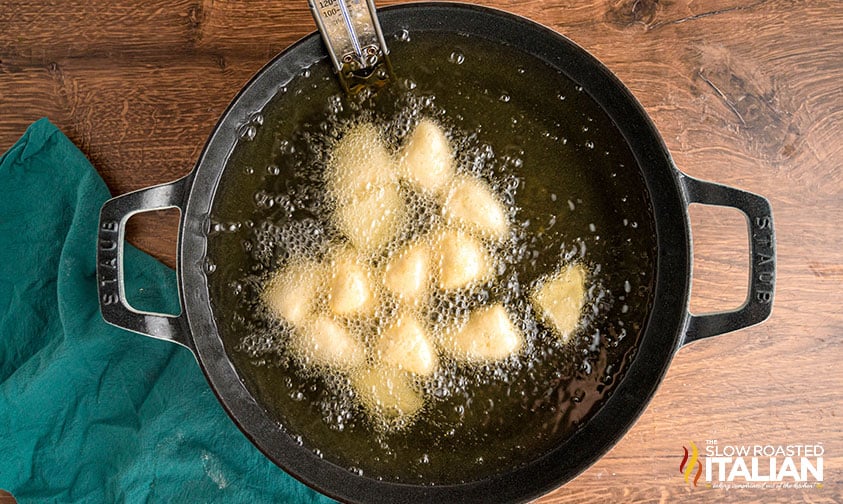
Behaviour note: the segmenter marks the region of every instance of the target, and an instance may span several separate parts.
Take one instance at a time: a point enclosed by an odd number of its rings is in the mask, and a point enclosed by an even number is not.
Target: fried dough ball
[[[334,146],[327,170],[327,185],[334,197],[341,201],[352,199],[367,191],[373,190],[394,179],[396,172],[396,166],[376,126],[371,123],[362,123],[352,126]]]
[[[359,370],[351,376],[353,387],[361,402],[373,418],[387,424],[398,419],[408,419],[417,413],[424,406],[424,401],[420,393],[412,387],[408,378],[403,372],[395,368],[379,366]]]
[[[524,343],[524,336],[513,324],[505,308],[499,303],[474,311],[463,325],[445,332],[442,345],[447,352],[456,358],[473,363],[480,363],[505,359],[518,352]]]
[[[334,220],[337,227],[353,246],[362,252],[373,253],[381,250],[393,239],[407,217],[407,207],[396,183],[388,183],[377,188],[365,191],[344,202],[340,202],[334,212]]]
[[[543,320],[548,323],[560,339],[565,343],[569,340],[579,323],[585,301],[586,283],[586,268],[580,264],[572,264],[561,268],[556,274],[542,282],[530,298]]]
[[[321,315],[306,323],[300,331],[295,331],[291,337],[291,347],[294,353],[305,363],[343,371],[347,371],[362,364],[365,359],[365,348],[361,340],[354,335],[343,325],[329,316]]]
[[[330,262],[330,275],[327,280],[328,304],[333,313],[340,316],[363,315],[370,314],[374,309],[377,301],[377,297],[373,280],[373,274],[363,258],[349,248],[344,248],[333,253]]]
[[[430,119],[422,119],[410,135],[406,143],[399,154],[398,168],[400,173],[416,186],[427,191],[436,192],[447,186],[455,175],[456,163],[451,145],[442,128]]]
[[[485,237],[497,240],[507,237],[509,229],[509,221],[505,207],[485,181],[476,177],[461,176],[456,178],[453,185],[448,191],[443,208],[443,214],[447,221],[462,224]]]
[[[428,243],[421,241],[407,243],[390,258],[384,269],[384,284],[386,288],[401,299],[412,303],[422,298],[429,288],[432,273],[431,268],[431,251]]]
[[[421,323],[414,317],[407,315],[403,315],[385,329],[375,345],[375,353],[383,363],[402,369],[421,376],[430,376],[437,368],[439,363],[438,356],[427,332]]]
[[[495,275],[494,260],[480,240],[459,229],[445,229],[436,239],[434,249],[434,261],[438,261],[438,286],[444,290],[459,289],[490,280]]]
[[[325,277],[325,270],[321,265],[313,261],[303,260],[293,262],[274,274],[265,287],[262,296],[263,301],[272,313],[293,325],[298,326],[309,316],[318,293],[323,289]]]

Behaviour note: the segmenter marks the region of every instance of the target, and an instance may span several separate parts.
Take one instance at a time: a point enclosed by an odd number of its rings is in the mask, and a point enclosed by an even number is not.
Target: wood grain
[[[486,0],[481,3],[536,19],[576,41],[612,69],[645,107],[662,134],[678,166],[688,174],[763,194],[773,205],[778,243],[778,284],[773,317],[763,325],[696,343],[678,352],[657,395],[636,425],[610,453],[572,482],[540,499],[543,503],[684,501],[833,502],[843,500],[843,391],[843,309],[839,306],[843,288],[843,145],[843,10],[835,0],[526,0]],[[47,115],[85,152],[115,194],[173,180],[189,172],[217,119],[241,86],[275,54],[314,28],[304,1],[163,0],[59,0],[49,3],[0,0],[0,151],[10,146],[33,120]],[[822,443],[826,450],[823,489],[726,490],[687,486],[678,470],[684,444],[708,439],[724,444]],[[742,218],[723,210],[692,210],[695,264],[692,309],[701,313],[739,305],[746,291],[746,226]],[[134,242],[172,267],[177,221],[172,215],[144,215],[131,231]]]

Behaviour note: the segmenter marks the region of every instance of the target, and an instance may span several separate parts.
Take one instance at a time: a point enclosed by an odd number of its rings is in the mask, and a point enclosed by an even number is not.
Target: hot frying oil
[[[478,39],[430,32],[404,33],[390,41],[394,82],[373,96],[345,97],[326,60],[314,65],[280,88],[233,152],[220,181],[211,216],[208,257],[212,305],[226,349],[247,388],[288,433],[326,460],[373,478],[420,484],[444,484],[476,480],[528,462],[556,446],[596,411],[622,377],[649,314],[656,243],[649,200],[637,163],[614,125],[583,88],[543,62],[514,49]],[[510,234],[492,249],[496,259],[495,280],[453,293],[434,293],[423,315],[431,326],[464,319],[473,308],[501,302],[526,340],[518,355],[498,362],[468,366],[444,358],[436,373],[414,383],[426,396],[425,407],[404,425],[382,428],[358,404],[348,373],[315,371],[289,352],[290,328],[268,314],[259,297],[270,273],[298,258],[323,259],[342,237],[331,221],[335,203],[326,190],[325,176],[331,149],[350,125],[364,121],[376,124],[389,149],[396,152],[421,118],[431,118],[444,127],[456,152],[458,172],[486,180],[509,214]],[[540,280],[572,262],[586,265],[589,274],[582,324],[569,343],[563,344],[536,313],[529,296]],[[436,226],[440,209],[423,194],[401,190],[413,216],[391,248]],[[377,317],[394,317],[395,306],[385,303],[359,330],[377,330]]]

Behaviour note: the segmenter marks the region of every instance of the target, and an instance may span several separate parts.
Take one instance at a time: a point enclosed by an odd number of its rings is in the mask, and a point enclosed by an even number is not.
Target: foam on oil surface
[[[332,393],[324,396],[319,406],[324,420],[332,430],[343,431],[349,422],[367,424],[374,430],[413,428],[419,418],[419,428],[432,428],[423,421],[427,410],[435,410],[447,398],[459,398],[459,403],[452,408],[459,422],[474,401],[474,391],[491,383],[510,385],[514,376],[557,354],[571,351],[537,322],[527,296],[535,281],[523,286],[516,269],[520,263],[587,261],[586,253],[577,246],[549,258],[541,257],[548,252],[530,247],[531,222],[518,219],[518,177],[503,170],[491,146],[478,141],[480,134],[449,128],[446,133],[457,152],[457,173],[483,179],[505,206],[511,225],[509,235],[503,240],[483,240],[483,245],[493,258],[494,279],[451,291],[436,288],[425,302],[409,306],[381,286],[379,269],[409,241],[420,242],[435,250],[435,230],[447,224],[442,216],[442,198],[415,188],[388,172],[396,167],[386,164],[383,173],[368,176],[379,184],[396,184],[410,217],[388,232],[391,237],[384,246],[359,256],[369,267],[369,283],[377,289],[378,304],[372,314],[350,318],[332,314],[336,322],[344,324],[368,346],[367,363],[376,364],[370,347],[399,314],[409,312],[425,323],[435,343],[444,340],[446,330],[465,322],[471,313],[494,302],[503,304],[515,326],[525,336],[526,342],[512,357],[485,363],[467,363],[443,353],[440,367],[430,377],[414,377],[414,386],[421,390],[427,403],[420,413],[385,424],[362,413],[352,384],[354,376],[366,367],[350,371],[312,363],[308,354],[291,350],[291,334],[298,329],[270,314],[262,303],[255,303],[256,324],[254,333],[242,339],[238,349],[256,359],[293,360],[301,372],[322,380]],[[299,176],[330,188],[318,197],[305,189],[273,197],[261,191],[254,195],[257,206],[282,206],[290,218],[282,227],[269,220],[255,222],[252,250],[253,259],[264,266],[263,271],[275,270],[300,257],[325,262],[332,251],[349,240],[334,224],[338,206],[355,196],[351,192],[377,188],[344,177],[343,184],[336,184],[332,156],[320,155],[318,163],[303,163],[296,167]],[[329,115],[317,134],[308,137],[311,153],[333,152],[340,137],[362,124],[384,140],[393,159],[419,121],[433,110],[432,99],[412,99],[388,121],[365,114],[351,122]],[[588,319],[596,315],[611,298],[599,281],[599,265],[592,265],[598,274],[590,279],[593,285],[588,294]],[[348,149],[359,153],[379,149],[378,138],[357,137]],[[325,295],[319,297],[314,311],[330,315]],[[263,273],[248,279],[255,285],[265,284],[272,273]],[[518,158],[506,158],[506,165],[521,166]],[[303,211],[314,218],[294,219],[295,214]],[[290,390],[293,400],[302,396],[302,390]],[[444,114],[435,114],[443,124],[447,124]],[[490,400],[509,401],[510,396]]]
[[[547,122],[526,121],[528,110],[519,102],[524,96],[512,82],[504,90],[473,83],[473,52],[438,43],[423,49],[440,59],[422,64],[411,61],[419,52],[401,54],[400,43],[395,48],[396,72],[406,75],[393,90],[370,101],[353,102],[334,92],[318,97],[314,91],[333,84],[331,72],[317,69],[287,85],[286,94],[308,103],[311,113],[294,115],[295,108],[264,111],[266,120],[242,146],[243,152],[256,147],[265,136],[272,148],[265,155],[233,155],[220,188],[234,192],[249,187],[250,208],[215,207],[210,228],[209,276],[216,313],[224,313],[232,303],[238,307],[220,328],[246,385],[288,431],[320,455],[352,470],[377,478],[420,483],[472,480],[524,461],[527,455],[545,450],[587,417],[632,357],[626,349],[614,358],[611,348],[628,348],[640,329],[631,313],[619,309],[648,298],[648,265],[617,267],[615,256],[641,254],[646,261],[648,250],[623,250],[604,221],[587,216],[590,208],[602,207],[583,177],[601,174],[605,163],[600,150],[589,146],[610,133],[594,108],[580,118],[557,113]],[[332,147],[352,125],[364,122],[375,124],[392,155],[401,147],[416,124],[425,116],[444,126],[456,153],[458,173],[484,179],[507,210],[511,229],[506,240],[483,242],[495,258],[496,279],[451,293],[433,289],[430,298],[416,309],[417,316],[436,331],[466,319],[474,308],[501,302],[526,340],[519,354],[505,361],[469,366],[444,356],[437,372],[414,383],[428,399],[424,409],[406,425],[384,430],[371,421],[356,399],[349,374],[310,366],[289,350],[290,327],[266,312],[259,295],[270,273],[301,257],[324,260],[345,238],[332,222],[336,200],[325,188]],[[560,263],[583,262],[590,271],[585,314],[575,341],[566,346],[538,321],[528,295],[540,279],[553,273]],[[440,200],[399,182],[397,187],[413,218],[403,222],[393,241],[365,258],[377,271],[406,240],[422,239],[443,223]],[[353,329],[366,336],[367,345],[399,313],[401,302],[383,291],[380,304],[372,316],[358,318]],[[436,74],[449,65],[458,66],[468,84],[439,89]],[[530,89],[541,85],[528,61],[513,78]],[[592,157],[592,163],[572,169],[555,163],[569,152]],[[618,222],[643,223],[646,216],[626,209],[626,200],[616,204]],[[555,107],[586,100],[575,86],[566,84]],[[492,103],[501,104],[501,115],[474,121],[471,114],[486,110]],[[625,157],[611,167],[627,187],[633,186],[622,170],[635,162]],[[649,231],[624,225],[624,241]],[[611,187],[618,182],[598,180],[594,187]],[[568,131],[563,127],[565,120],[575,122]],[[552,147],[553,156],[540,155]]]

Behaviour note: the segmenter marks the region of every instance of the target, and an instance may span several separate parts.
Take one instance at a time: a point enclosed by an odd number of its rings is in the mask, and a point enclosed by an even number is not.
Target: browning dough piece
[[[399,156],[398,168],[400,173],[416,186],[424,190],[436,192],[448,185],[455,174],[456,163],[453,154],[453,150],[442,128],[430,119],[422,119],[410,135]]]
[[[323,266],[313,261],[304,260],[293,262],[274,274],[265,287],[262,296],[264,302],[273,314],[285,320],[295,326],[299,326],[309,315],[312,309],[315,298],[324,286],[325,272]]]
[[[542,282],[530,298],[540,315],[554,330],[563,343],[568,341],[578,325],[585,301],[585,291],[586,269],[580,264],[572,264],[561,268],[559,272]]]
[[[465,360],[471,363],[480,363],[505,359],[518,352],[524,343],[524,335],[513,325],[505,308],[500,303],[488,307],[479,309],[471,314],[467,322],[461,326],[446,332],[442,343],[443,349],[456,358]]]
[[[327,282],[329,307],[334,314],[342,316],[363,315],[371,313],[375,307],[377,298],[372,280],[373,274],[363,258],[350,249],[345,248],[334,253],[330,261],[330,267],[331,275]]]
[[[509,230],[509,222],[506,210],[502,203],[486,182],[476,177],[460,176],[449,190],[443,206],[443,214],[448,221],[464,224],[471,230],[477,232],[483,236],[496,240],[505,238]]]
[[[434,261],[438,261],[438,282],[441,289],[448,290],[464,288],[474,284],[490,280],[495,275],[494,260],[484,246],[478,239],[459,229],[447,229],[437,238],[434,250]]]
[[[424,403],[422,396],[411,385],[406,375],[398,369],[380,366],[362,369],[352,375],[352,384],[361,402],[366,408],[374,419],[384,424],[389,424],[399,419],[408,419],[414,415],[423,407]]]
[[[355,248],[365,253],[373,253],[379,251],[391,241],[400,230],[407,216],[406,204],[398,189],[397,183],[387,183],[374,189],[361,192],[347,201],[339,203],[334,214],[335,225]]]
[[[375,355],[379,356],[383,363],[422,376],[427,376],[433,373],[438,367],[438,357],[426,330],[416,318],[405,315],[398,318],[395,322],[385,329],[375,346]]]
[[[327,187],[334,197],[341,202],[355,198],[363,192],[372,190],[394,179],[396,174],[396,166],[385,145],[376,126],[371,123],[361,123],[351,127],[335,145],[332,152],[327,171]]]
[[[313,364],[339,370],[347,371],[362,364],[365,359],[365,348],[362,342],[345,327],[331,317],[322,315],[305,324],[301,331],[295,331],[291,339],[291,348],[298,357],[306,364]]]
[[[424,242],[414,242],[406,245],[391,257],[384,270],[384,285],[393,293],[404,301],[415,302],[422,298],[427,291],[431,281],[431,255],[430,246]]]

